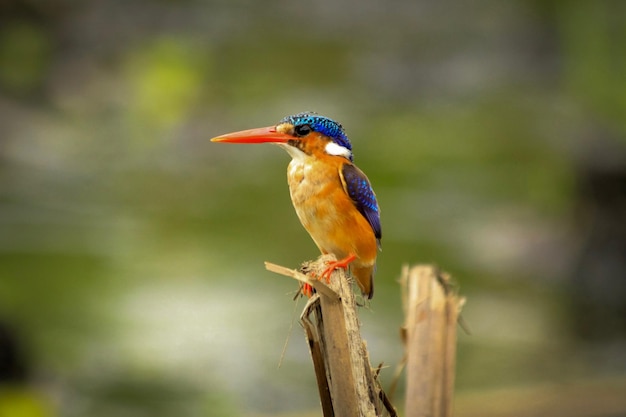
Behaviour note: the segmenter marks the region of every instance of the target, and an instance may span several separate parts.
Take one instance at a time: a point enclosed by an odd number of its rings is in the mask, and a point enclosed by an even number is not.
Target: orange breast
[[[358,210],[343,188],[341,183],[339,171],[344,162],[342,158],[336,157],[321,158],[309,156],[304,156],[300,158],[294,158],[289,165],[288,172],[288,179],[291,196],[294,207],[301,222],[312,238],[322,253],[331,253],[340,259],[352,254],[358,258],[352,263],[356,267],[373,267],[376,261],[377,249],[376,239],[369,223]]]

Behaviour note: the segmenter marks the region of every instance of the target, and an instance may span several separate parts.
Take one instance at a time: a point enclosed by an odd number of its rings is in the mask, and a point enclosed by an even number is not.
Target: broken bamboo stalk
[[[412,268],[404,266],[400,280],[405,318],[402,334],[405,344],[406,376],[405,417],[451,417],[454,383],[456,344],[456,330],[460,312],[464,299],[458,295],[451,285],[449,275],[430,265],[418,265]]]
[[[324,255],[314,262],[305,263],[302,269],[304,273],[275,265],[266,263],[267,269],[299,280],[312,286],[317,292],[306,305],[301,316],[301,321],[309,344],[317,379],[324,417],[353,417],[396,416],[395,411],[387,399],[371,367],[366,344],[361,338],[355,298],[348,275],[342,268],[334,271],[328,284],[311,277],[320,276],[329,261],[335,260],[333,255]]]

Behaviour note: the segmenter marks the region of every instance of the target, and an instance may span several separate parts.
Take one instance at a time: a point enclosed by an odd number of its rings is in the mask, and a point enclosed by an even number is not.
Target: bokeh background
[[[370,176],[382,208],[383,241],[373,302],[360,313],[373,364],[384,361],[383,382],[388,385],[402,353],[398,332],[402,316],[397,278],[404,263],[434,262],[453,275],[468,300],[463,314],[473,333],[459,335],[456,415],[555,415],[626,416],[626,60],[626,3],[618,0],[341,1],[5,0],[0,2],[0,416],[209,416],[320,415],[314,375],[297,317],[304,302],[294,305],[295,282],[264,271],[263,260],[295,267],[318,252],[298,222],[289,199],[285,174],[289,157],[277,147],[220,145],[208,141],[220,133],[272,124],[289,114],[311,109],[342,122],[353,143],[356,163]]]

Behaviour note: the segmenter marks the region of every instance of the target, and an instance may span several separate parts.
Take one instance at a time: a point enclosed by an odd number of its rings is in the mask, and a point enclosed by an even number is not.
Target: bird
[[[333,254],[337,260],[329,263],[318,278],[330,279],[332,272],[338,268],[348,269],[356,281],[365,299],[372,299],[374,291],[374,276],[378,251],[381,247],[382,236],[380,210],[376,196],[368,178],[354,163],[351,143],[342,125],[331,119],[313,112],[303,112],[285,117],[273,126],[238,131],[212,138],[213,142],[249,144],[262,143],[276,144],[285,150],[292,158],[286,170],[291,199],[299,220],[319,249],[322,254]],[[311,286],[305,286],[306,295],[312,295]]]

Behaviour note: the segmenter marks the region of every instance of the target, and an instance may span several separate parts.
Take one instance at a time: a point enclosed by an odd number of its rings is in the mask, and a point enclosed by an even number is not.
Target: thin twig
[[[308,278],[308,276],[296,270],[268,262],[265,262],[265,266],[268,271],[293,278],[299,281],[310,285],[318,292],[332,299],[339,300],[339,295],[322,281],[315,279],[313,280]]]

